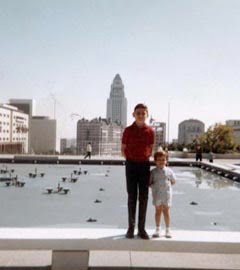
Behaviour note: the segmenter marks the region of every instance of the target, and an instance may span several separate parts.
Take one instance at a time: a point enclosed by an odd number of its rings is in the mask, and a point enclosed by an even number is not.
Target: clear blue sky
[[[106,101],[109,96],[111,83],[116,73],[120,74],[125,86],[125,93],[128,100],[128,124],[133,121],[131,113],[135,104],[142,101],[148,105],[150,113],[156,120],[167,122],[169,101],[171,106],[170,121],[170,139],[177,137],[178,124],[185,119],[195,118],[204,122],[207,127],[217,122],[224,122],[229,119],[240,119],[239,103],[240,99],[240,1],[236,0],[87,0],[37,0],[0,0],[0,103],[6,102],[11,98],[21,98],[36,99],[37,114],[53,116],[53,94],[57,101],[58,132],[60,137],[74,137],[76,133],[76,126],[77,117],[71,119],[71,113],[75,113],[90,119],[99,116],[106,117]]]

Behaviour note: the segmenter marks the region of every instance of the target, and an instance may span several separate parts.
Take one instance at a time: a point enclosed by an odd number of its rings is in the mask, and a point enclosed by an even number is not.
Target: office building
[[[60,140],[60,153],[63,154],[76,154],[76,139],[72,139],[62,138]]]
[[[30,99],[10,99],[9,102],[9,104],[16,107],[20,110],[29,115],[30,118],[35,115],[35,101]]]
[[[34,117],[35,113],[35,101],[30,99],[10,99],[9,102],[9,104],[16,107],[20,110],[29,115],[29,128],[28,137],[29,135],[28,142],[28,148],[31,154],[32,145],[31,147],[31,120],[33,115]]]
[[[122,80],[119,74],[116,74],[116,75],[111,86],[110,96],[107,100],[107,120],[111,121],[121,125],[121,126],[126,127],[127,123],[127,100],[125,96],[124,90],[124,86],[122,82]]]
[[[123,130],[122,126],[118,124],[99,117],[91,120],[82,119],[78,121],[77,126],[77,153],[80,155],[85,155],[86,153],[87,144],[90,142],[92,146],[92,155],[103,155],[110,156],[108,155],[115,156],[121,154],[121,142],[122,130]]]
[[[28,153],[28,146],[29,118],[28,114],[23,112],[16,107],[4,104],[5,105],[0,105],[0,153],[8,153],[17,154],[15,153],[23,154]]]
[[[43,116],[34,116],[33,118],[32,116],[31,127],[31,138],[30,136],[31,142],[32,152],[36,154],[54,154],[56,151],[56,134],[57,124],[55,119],[49,119],[49,117]]]
[[[153,148],[153,152],[156,152],[158,150],[159,146],[165,146],[166,142],[166,123],[153,120],[152,118],[150,121],[150,125],[154,131],[155,139]]]

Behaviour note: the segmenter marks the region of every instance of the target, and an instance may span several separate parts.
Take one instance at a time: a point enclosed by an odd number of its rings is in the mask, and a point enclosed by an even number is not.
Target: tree
[[[209,129],[200,137],[200,141],[203,148],[204,152],[211,152],[209,151],[216,153],[226,153],[234,150],[236,146],[234,142],[233,130],[232,128],[227,126],[220,123],[217,123],[213,126],[209,127]]]

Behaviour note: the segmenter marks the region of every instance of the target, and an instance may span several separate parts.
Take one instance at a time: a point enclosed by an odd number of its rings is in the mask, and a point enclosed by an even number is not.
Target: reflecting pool
[[[13,176],[18,174],[18,181],[25,182],[24,187],[7,186],[5,182],[0,182],[0,227],[104,227],[127,228],[127,199],[124,166],[87,165],[83,166],[69,165],[4,164],[0,168],[14,169]],[[172,228],[180,230],[206,230],[229,231],[240,231],[240,184],[197,168],[185,167],[172,167],[177,177],[177,183],[173,188],[173,204],[171,210]],[[154,210],[150,191],[147,218],[147,228],[154,228]],[[59,186],[63,189],[70,189],[70,193],[57,192]],[[29,173],[37,173],[36,178],[30,178]],[[71,176],[77,178],[76,182],[70,180]],[[74,174],[74,171],[78,172],[81,168],[81,175]],[[45,173],[44,177],[40,177],[40,173]],[[47,189],[53,189],[49,195]],[[68,178],[63,182],[62,177]]]

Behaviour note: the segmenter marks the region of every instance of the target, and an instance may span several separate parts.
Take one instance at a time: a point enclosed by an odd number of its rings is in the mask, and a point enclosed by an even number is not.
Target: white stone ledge
[[[120,251],[116,252],[112,251],[92,251],[89,255],[89,262],[88,269],[93,270],[120,269],[150,269],[148,270],[165,269],[171,270],[175,269],[177,270],[183,269],[187,269],[191,270],[196,269],[226,270],[227,269],[236,270],[240,270],[240,258],[239,254],[217,254],[195,253],[187,253],[165,252],[134,252]]]
[[[219,253],[240,253],[240,233],[238,232],[195,231],[172,231],[173,237],[172,239],[167,239],[164,237],[157,239],[143,240],[136,237],[133,239],[126,239],[124,235],[126,231],[122,229],[98,229],[84,228],[78,229],[66,228],[62,229],[56,228],[0,228],[0,250],[114,250],[145,251],[188,252]],[[153,232],[153,230],[148,230],[150,236]]]
[[[28,268],[35,269],[33,268],[40,269],[51,269],[52,259],[52,252],[50,251],[46,251],[40,250],[42,251],[30,250],[17,250],[19,251],[11,250],[3,250],[5,251],[0,251],[0,269],[30,269]]]

